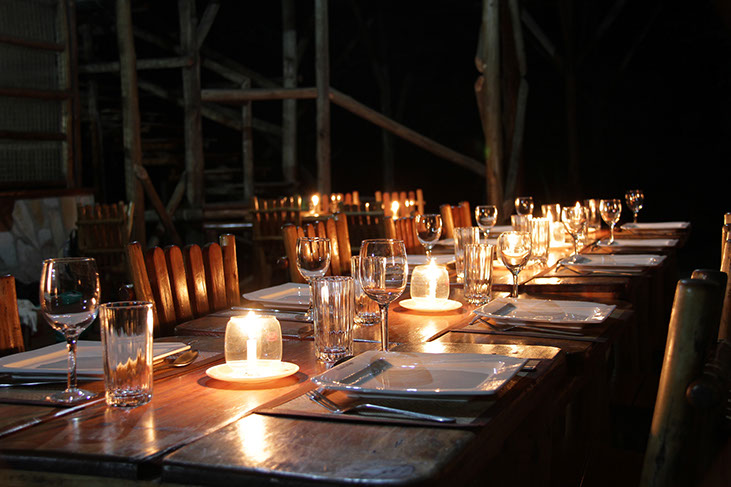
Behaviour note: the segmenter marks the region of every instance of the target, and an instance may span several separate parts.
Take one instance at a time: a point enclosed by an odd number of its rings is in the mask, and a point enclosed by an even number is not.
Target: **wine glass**
[[[403,293],[408,281],[408,267],[405,246],[403,241],[390,239],[372,239],[362,241],[360,253],[360,280],[363,291],[379,305],[381,316],[381,347],[382,351],[388,351],[388,307],[390,302],[395,300]]]
[[[324,276],[330,266],[331,254],[330,239],[322,237],[300,237],[297,239],[296,250],[297,259],[296,263],[298,270],[310,286],[310,300],[308,309],[305,316],[309,319],[313,316],[312,287],[312,278]]]
[[[577,204],[576,206],[562,208],[561,213],[561,219],[566,229],[572,237],[574,242],[574,253],[571,258],[574,262],[578,257],[578,244],[580,236],[585,232],[588,220],[588,213],[585,207]]]
[[[627,204],[630,209],[633,212],[634,218],[633,220],[636,224],[638,220],[638,212],[642,209],[644,201],[644,194],[642,190],[636,189],[626,191],[625,196]]]
[[[497,206],[491,205],[481,205],[475,207],[475,218],[478,226],[485,234],[486,239],[488,237],[491,230],[496,224],[498,215],[498,210]]]
[[[414,221],[416,234],[419,241],[426,251],[427,260],[431,260],[431,250],[439,239],[442,231],[442,219],[440,214],[416,214]]]
[[[63,334],[66,340],[68,352],[68,365],[67,386],[65,390],[54,393],[45,398],[50,401],[67,404],[71,404],[94,397],[94,393],[77,388],[77,375],[76,348],[79,335],[93,322],[97,315],[100,297],[100,281],[95,259],[86,257],[48,259],[43,262],[39,296],[42,314],[51,327]]]
[[[533,198],[529,196],[524,196],[515,198],[515,207],[517,215],[532,215],[534,209],[534,205]]]
[[[513,288],[511,293],[511,297],[518,298],[518,278],[520,272],[530,259],[532,247],[531,236],[529,232],[522,232],[510,231],[502,233],[498,238],[497,247],[502,263],[509,269],[513,275]]]
[[[605,223],[610,226],[610,238],[607,244],[611,245],[615,242],[614,235],[614,229],[621,216],[622,204],[620,199],[609,199],[607,200],[600,200],[599,208],[601,216]]]

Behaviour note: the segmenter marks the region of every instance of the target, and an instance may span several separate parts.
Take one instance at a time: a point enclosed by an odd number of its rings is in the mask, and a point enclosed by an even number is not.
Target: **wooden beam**
[[[66,48],[65,44],[61,43],[44,42],[36,40],[32,40],[1,34],[0,35],[0,44],[12,45],[25,48],[50,51],[64,52]]]
[[[203,187],[204,183],[204,160],[202,144],[201,95],[200,65],[198,46],[196,36],[196,13],[194,0],[178,0],[181,47],[182,54],[193,59],[192,65],[183,69],[184,128],[185,138],[185,152],[186,170],[188,174],[188,183],[186,193],[189,204],[195,207],[201,207],[204,201]]]
[[[330,96],[333,103],[388,131],[436,155],[484,177],[485,173],[485,167],[483,163],[450,149],[407,127],[389,118],[346,95],[334,89],[331,89]]]
[[[162,58],[141,60],[137,60],[137,70],[169,69],[178,68],[189,67],[193,64],[193,59],[189,57],[171,57],[169,58]],[[79,73],[84,74],[91,74],[114,73],[119,72],[120,66],[120,62],[108,62],[106,63],[97,63],[87,64],[79,67]]]
[[[220,8],[220,0],[210,0],[204,11],[198,26],[197,29],[197,39],[199,50],[208,34]]]
[[[123,134],[126,199],[134,204],[135,211],[133,220],[134,224],[132,239],[145,243],[144,198],[142,190],[142,182],[136,177],[135,168],[142,165],[139,105],[137,86],[136,57],[132,32],[132,23],[130,2],[126,0],[116,0],[116,15],[117,37],[120,61],[120,78],[122,98]]]
[[[485,83],[483,97],[485,120],[484,130],[486,142],[486,165],[487,175],[486,188],[488,201],[502,209],[504,209],[502,177],[502,160],[503,152],[502,141],[503,137],[502,124],[500,76],[500,2],[496,0],[483,0],[482,22],[481,26],[485,44],[482,62],[482,71]]]
[[[134,168],[136,176],[141,183],[153,207],[156,211],[163,225],[171,237],[174,244],[179,246],[182,245],[182,241],[173,224],[172,220],[155,189],[145,168],[141,165],[138,165]]]
[[[253,101],[296,99],[313,99],[317,98],[317,88],[309,87],[301,88],[274,88],[252,89],[245,90],[237,89],[208,89],[202,90],[201,99],[206,102],[228,103],[235,104]]]
[[[329,98],[330,92],[329,38],[328,0],[315,0],[315,73],[317,92],[316,106],[317,146],[317,170],[318,192],[330,194],[331,190],[331,150],[330,141],[331,133],[330,102]]]
[[[282,49],[282,71],[284,88],[290,89],[297,87],[297,42],[296,19],[296,4],[294,0],[282,0],[282,28],[283,32]],[[297,179],[297,102],[293,99],[283,100],[282,109],[282,171],[284,180],[293,184]]]
[[[243,201],[249,201],[254,195],[254,169],[253,146],[253,137],[251,124],[252,114],[252,101],[243,104],[241,108],[241,117],[243,129],[242,132],[242,153],[243,187]],[[244,90],[250,88],[251,82],[248,80],[241,85]]]

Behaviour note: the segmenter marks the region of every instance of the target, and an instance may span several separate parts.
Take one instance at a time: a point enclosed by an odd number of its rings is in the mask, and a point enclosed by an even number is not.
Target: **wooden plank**
[[[158,321],[155,328],[155,336],[171,336],[177,321],[171,284],[166,262],[165,255],[162,249],[158,247],[154,247],[146,252],[145,259],[145,263],[153,295]]]
[[[201,96],[202,101],[207,102],[230,103],[238,103],[252,101],[294,99],[313,99],[317,98],[317,88],[307,87],[301,87],[299,88],[267,88],[240,90],[228,89],[206,89],[202,91]]]
[[[189,57],[167,57],[169,58],[145,59],[137,60],[136,66],[138,70],[174,69],[179,68],[189,67],[193,64],[193,59]],[[79,74],[91,74],[118,73],[120,70],[120,62],[107,62],[105,63],[96,63],[86,64],[79,67]]]
[[[10,275],[0,276],[0,355],[5,355],[25,351],[25,347],[19,318],[16,291],[16,286],[14,277]],[[39,325],[44,326],[45,322]]]
[[[223,271],[226,290],[227,306],[236,306],[240,304],[241,298],[239,287],[239,273],[236,250],[236,240],[234,235],[228,234],[219,236],[219,242],[222,250],[223,258]]]
[[[169,246],[164,249],[165,258],[172,290],[176,318],[176,322],[187,321],[194,318],[192,307],[189,296],[187,279],[182,251],[178,246]]]
[[[206,271],[206,282],[209,304],[212,311],[219,310],[227,307],[226,287],[223,266],[223,257],[221,248],[218,243],[213,242],[206,244],[203,248],[203,260]]]
[[[188,280],[189,295],[192,296],[192,305],[193,311],[196,317],[207,315],[211,310],[208,299],[205,267],[201,248],[197,244],[192,244],[185,247],[184,251],[185,255],[186,275]]]

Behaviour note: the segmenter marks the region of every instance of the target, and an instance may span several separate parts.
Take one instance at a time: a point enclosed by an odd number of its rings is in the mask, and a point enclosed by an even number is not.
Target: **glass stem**
[[[379,304],[380,311],[381,317],[381,351],[388,351],[389,344],[388,333],[388,309],[389,303],[383,304]]]
[[[612,244],[614,241],[614,223],[610,225],[610,235],[609,244]]]
[[[574,241],[574,256],[578,256],[578,235],[574,236],[572,236]]]
[[[309,303],[307,313],[306,311],[305,317],[308,319],[313,319],[314,321],[314,308],[313,306],[314,288],[311,280],[308,280],[310,295]]]
[[[513,287],[511,295],[512,298],[517,298],[518,296],[518,282],[519,270],[517,273],[513,271]]]
[[[67,335],[66,337],[68,353],[68,363],[67,386],[67,390],[75,390],[77,387],[77,374],[76,353],[77,337],[74,335]]]

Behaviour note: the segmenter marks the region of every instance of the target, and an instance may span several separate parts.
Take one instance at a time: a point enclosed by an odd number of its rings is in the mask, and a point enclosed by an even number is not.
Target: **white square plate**
[[[62,342],[45,347],[0,358],[0,373],[38,377],[66,375],[68,368],[67,360],[68,356],[66,343]],[[77,341],[77,373],[79,377],[103,377],[103,350],[102,343],[97,341],[82,341]],[[178,342],[155,342],[153,348],[154,360],[158,360],[170,355],[189,349],[189,345]]]
[[[255,301],[269,307],[292,308],[298,308],[305,309],[309,307],[310,299],[310,290],[309,285],[298,283],[287,283],[243,294],[243,297],[251,301]]]
[[[479,354],[419,353],[367,351],[311,379],[318,386],[330,389],[347,391],[352,393],[391,396],[469,396],[494,394],[522,368],[527,359],[497,355]],[[362,375],[362,379],[351,383],[348,379],[357,375],[376,361],[387,361],[388,367],[376,368],[374,373]]]
[[[494,319],[501,322],[536,322],[570,324],[590,324],[601,323],[607,319],[616,306],[592,302],[534,299],[527,299],[503,298],[495,298],[495,299],[479,308],[475,309],[474,313],[480,316]]]

